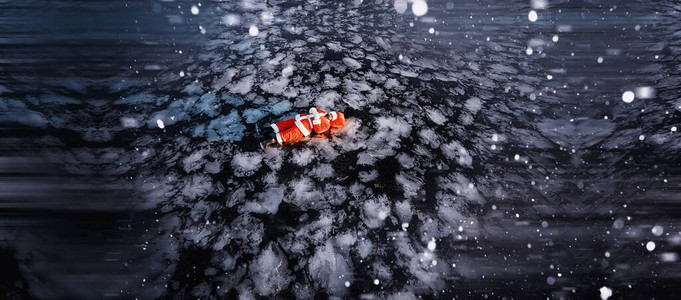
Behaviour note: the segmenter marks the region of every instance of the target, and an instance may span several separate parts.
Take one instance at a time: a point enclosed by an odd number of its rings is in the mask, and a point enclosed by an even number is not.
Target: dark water
[[[0,258],[0,291],[5,298],[81,299],[353,298],[384,299],[446,298],[467,299],[672,299],[680,291],[681,201],[679,66],[681,47],[681,6],[672,1],[543,1],[500,3],[489,1],[428,1],[428,14],[415,18],[410,2],[402,14],[401,1],[246,1],[196,2],[181,1],[29,1],[0,3]],[[268,123],[308,110],[310,106],[346,112],[349,125],[328,137],[317,137],[291,146],[259,150]],[[537,21],[529,21],[530,10],[537,12]]]

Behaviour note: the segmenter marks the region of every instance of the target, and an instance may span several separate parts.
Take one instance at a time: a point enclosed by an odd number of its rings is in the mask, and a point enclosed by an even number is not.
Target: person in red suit
[[[261,145],[262,148],[266,148],[276,143],[280,145],[296,142],[314,133],[319,134],[326,132],[331,128],[342,128],[345,124],[345,118],[343,113],[334,111],[328,112],[311,107],[308,114],[299,114],[292,118],[280,121],[269,126],[274,130],[275,137]]]

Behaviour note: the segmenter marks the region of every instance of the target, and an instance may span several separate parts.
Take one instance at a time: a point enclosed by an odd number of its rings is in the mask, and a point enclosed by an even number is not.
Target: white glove
[[[321,121],[320,116],[317,111],[316,108],[312,107],[311,109],[310,107],[310,113],[313,114],[313,125],[317,125],[321,124]]]

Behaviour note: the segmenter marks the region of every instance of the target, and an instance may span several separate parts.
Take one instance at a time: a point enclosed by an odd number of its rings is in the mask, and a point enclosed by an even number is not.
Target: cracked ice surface
[[[528,45],[549,52],[552,46],[522,23],[510,31],[496,22],[485,28],[504,39],[485,39],[489,32],[438,29],[439,35],[423,37],[435,21],[426,18],[417,22],[396,2],[275,1],[234,3],[206,3],[195,14],[208,33],[198,48],[148,77],[106,83],[119,98],[105,105],[94,101],[83,114],[100,117],[104,123],[63,113],[70,106],[81,104],[76,98],[49,94],[36,99],[2,101],[0,119],[37,127],[69,128],[88,143],[101,143],[101,147],[65,147],[66,141],[47,137],[41,142],[56,148],[44,150],[46,159],[81,177],[105,177],[104,183],[124,185],[134,191],[133,210],[154,212],[146,234],[154,271],[142,271],[149,297],[179,294],[185,297],[220,298],[228,296],[302,298],[327,295],[339,297],[369,294],[395,299],[413,299],[420,295],[454,295],[459,284],[509,278],[524,272],[536,277],[546,271],[535,259],[553,267],[552,256],[561,251],[586,259],[574,263],[578,276],[593,259],[582,252],[601,247],[589,234],[574,228],[553,227],[552,217],[577,218],[594,209],[602,215],[621,206],[620,187],[627,183],[607,184],[613,176],[632,177],[640,170],[625,167],[636,143],[648,143],[656,156],[672,156],[681,146],[669,130],[671,116],[649,115],[646,127],[636,126],[628,106],[565,103],[578,92],[596,98],[610,92],[613,104],[622,91],[583,90],[584,79],[561,70],[560,59],[525,55]],[[259,150],[257,130],[267,131],[267,123],[307,111],[310,106],[345,111],[349,123],[330,137],[316,137],[289,147]],[[657,73],[672,73],[663,62],[651,64],[642,74],[655,77],[661,102],[650,102],[648,110],[681,107],[672,91],[679,83]],[[429,1],[426,17],[445,19],[446,13]],[[570,89],[545,78],[548,71],[570,83]],[[635,239],[619,231],[612,236],[635,244]],[[488,11],[499,18],[507,14],[505,6]],[[644,271],[642,267],[627,271],[621,281]],[[572,236],[588,241],[571,249]],[[73,82],[61,83],[71,90],[84,90]],[[673,53],[678,57],[678,48],[654,44]],[[56,109],[41,114],[37,103]],[[609,231],[612,220],[596,224]],[[560,278],[568,283],[587,285],[579,280]],[[532,253],[541,243],[547,253]],[[576,120],[565,110],[583,113]],[[614,165],[603,172],[598,164]],[[462,28],[476,24],[459,21]],[[544,30],[558,30],[548,24]]]

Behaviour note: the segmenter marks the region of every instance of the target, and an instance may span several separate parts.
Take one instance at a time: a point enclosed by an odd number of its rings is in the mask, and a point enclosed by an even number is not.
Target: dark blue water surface
[[[673,1],[427,1],[426,15],[416,16],[425,1],[388,0],[346,1],[0,1],[0,296],[11,299],[229,299],[276,298],[421,299],[673,299],[681,290],[681,197],[681,67],[681,5]],[[270,137],[267,124],[313,107],[346,112],[347,125],[330,136],[318,136],[293,145],[260,150],[258,142]]]

